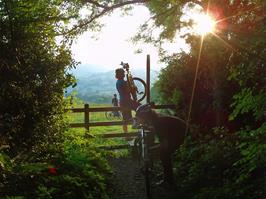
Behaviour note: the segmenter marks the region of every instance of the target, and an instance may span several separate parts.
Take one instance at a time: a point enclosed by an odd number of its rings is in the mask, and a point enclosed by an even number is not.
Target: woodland
[[[175,114],[182,118],[189,118],[190,130],[184,143],[177,152],[174,158],[174,168],[179,198],[188,199],[266,199],[266,193],[266,38],[266,9],[265,0],[0,0],[0,155],[0,198],[7,199],[49,198],[112,199],[112,170],[108,162],[108,154],[94,146],[93,143],[69,133],[69,127],[64,115],[64,109],[69,106],[64,97],[64,89],[75,84],[75,77],[67,72],[78,64],[72,57],[71,46],[74,39],[85,31],[90,30],[100,34],[102,25],[98,19],[121,8],[127,15],[133,6],[146,6],[151,14],[150,20],[143,23],[133,41],[138,42],[143,41],[157,46],[160,51],[160,58],[166,66],[160,73],[158,81],[153,86],[156,103],[177,105]],[[185,9],[197,6],[213,14],[216,20],[216,31],[212,34],[201,36],[184,31],[192,25],[190,21],[184,21]],[[182,51],[171,55],[166,54],[162,45],[168,41],[173,41],[177,33],[181,34],[191,48],[189,52]],[[86,14],[80,15],[81,10],[86,10]],[[153,32],[158,27],[160,32]]]

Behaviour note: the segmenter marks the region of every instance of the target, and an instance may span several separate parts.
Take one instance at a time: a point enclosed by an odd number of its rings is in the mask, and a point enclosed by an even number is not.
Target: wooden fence
[[[111,126],[118,125],[131,124],[130,122],[120,121],[115,121],[95,122],[91,122],[90,119],[90,113],[97,112],[117,111],[121,111],[120,107],[90,107],[89,104],[86,104],[85,103],[84,108],[76,108],[66,109],[66,111],[69,111],[73,113],[84,113],[84,123],[70,123],[70,127],[73,128],[86,128],[88,131],[91,127],[104,126]],[[120,137],[135,136],[136,134],[136,132],[132,132],[134,133],[122,133],[102,134],[101,136],[104,138],[111,138]],[[173,105],[156,105],[155,104],[154,109],[173,109],[176,107]]]

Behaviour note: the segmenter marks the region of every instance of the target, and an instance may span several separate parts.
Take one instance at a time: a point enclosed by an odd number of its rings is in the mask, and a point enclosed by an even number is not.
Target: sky
[[[164,64],[159,62],[158,52],[156,48],[151,45],[145,44],[134,45],[129,39],[137,33],[138,27],[150,17],[148,9],[143,6],[136,6],[132,11],[130,16],[122,16],[121,10],[115,10],[112,15],[103,17],[101,20],[105,25],[100,32],[96,34],[97,39],[91,37],[96,35],[89,31],[78,37],[78,38],[73,45],[72,50],[75,60],[81,62],[81,64],[98,66],[100,70],[109,71],[118,68],[121,61],[129,63],[130,67],[135,69],[146,68],[146,58],[148,53],[150,56],[151,66],[151,70],[159,71],[162,68],[164,68]],[[172,44],[168,44],[169,53],[178,52],[178,44],[174,43]],[[136,55],[135,51],[140,48],[142,49],[142,53]]]

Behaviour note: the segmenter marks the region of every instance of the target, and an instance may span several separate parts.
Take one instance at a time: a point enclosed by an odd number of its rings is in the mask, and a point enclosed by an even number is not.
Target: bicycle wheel
[[[113,119],[113,113],[111,111],[107,111],[106,113],[105,111],[105,115],[106,119],[110,120]]]
[[[150,178],[151,166],[150,161],[149,148],[148,150],[149,144],[147,138],[147,132],[144,131],[144,129],[142,129],[141,138],[141,143],[140,141],[141,146],[140,148],[142,160],[143,165],[142,166],[144,176],[145,186],[145,190],[147,199],[151,199],[152,198],[151,193],[151,185]]]
[[[116,119],[121,119],[121,113],[118,111],[113,111],[113,117]]]
[[[143,150],[143,146],[141,142],[142,142],[141,138],[137,138],[137,140],[135,140],[134,144],[137,155],[138,160],[141,172],[143,174],[144,178],[145,195],[147,199],[152,199],[151,178],[150,179],[151,173],[150,168],[150,164],[149,160],[144,160],[143,154],[144,156]]]
[[[119,111],[118,110],[119,116],[118,114],[118,119],[120,119],[121,121],[122,117],[122,113]]]
[[[150,169],[149,162],[144,162],[144,173],[145,187],[146,195],[147,199],[151,199],[152,198],[151,189],[150,174]]]
[[[147,93],[146,90],[146,85],[145,81],[140,78],[136,77],[133,77],[133,82],[137,89],[136,94],[138,103],[139,102],[140,102],[145,98]]]

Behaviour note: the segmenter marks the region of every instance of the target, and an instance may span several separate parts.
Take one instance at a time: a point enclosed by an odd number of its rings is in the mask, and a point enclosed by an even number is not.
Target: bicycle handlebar
[[[151,131],[152,129],[152,127],[146,124],[138,124],[140,129],[147,130]]]

